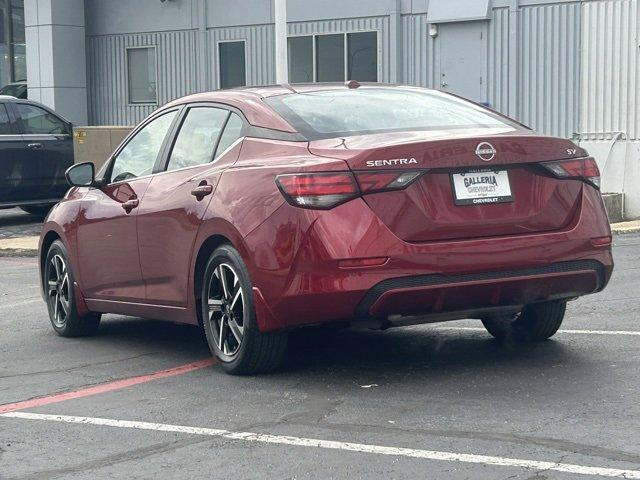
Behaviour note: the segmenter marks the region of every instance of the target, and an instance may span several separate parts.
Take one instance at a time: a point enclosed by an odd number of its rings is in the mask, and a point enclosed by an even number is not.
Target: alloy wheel
[[[215,343],[220,352],[228,356],[234,356],[241,346],[244,335],[244,323],[245,301],[243,290],[238,274],[229,264],[221,263],[216,268],[213,273],[208,290],[207,304],[208,308],[208,319]]]
[[[51,258],[48,270],[47,296],[50,307],[53,314],[53,322],[58,328],[63,328],[66,322],[69,312],[69,304],[70,298],[69,293],[69,279],[66,262],[62,256],[56,254]]]

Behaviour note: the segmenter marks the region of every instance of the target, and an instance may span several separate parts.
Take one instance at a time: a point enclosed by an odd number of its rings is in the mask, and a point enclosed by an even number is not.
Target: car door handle
[[[200,185],[192,190],[191,193],[194,196],[199,200],[200,200],[205,196],[210,195],[213,191],[213,186],[208,184],[203,184],[205,185]]]
[[[139,205],[139,201],[136,197],[127,201],[122,204],[122,208],[127,212],[125,213],[129,213],[135,208]]]
[[[31,143],[27,145],[27,148],[32,149],[39,149],[43,147],[44,146],[40,143]]]

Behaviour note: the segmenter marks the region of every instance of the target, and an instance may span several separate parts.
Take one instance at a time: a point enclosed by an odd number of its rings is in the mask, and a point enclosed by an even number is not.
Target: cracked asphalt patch
[[[94,417],[387,446],[631,470],[640,470],[640,378],[640,336],[563,334],[535,346],[500,345],[482,331],[454,331],[430,325],[381,332],[309,330],[294,333],[284,369],[273,375],[241,378],[227,376],[216,366],[111,392],[28,410],[43,414]],[[554,471],[422,459],[189,435],[177,433],[0,417],[0,479],[98,478],[355,478],[552,479],[599,478]],[[198,328],[108,315],[97,337],[85,339],[62,339],[51,333],[43,302],[30,301],[38,295],[35,259],[1,258],[0,273],[0,404],[8,403],[158,371],[205,358],[209,353]],[[607,291],[570,303],[564,329],[640,331],[640,235],[615,237],[616,271]],[[478,326],[478,321],[452,323],[456,326]]]

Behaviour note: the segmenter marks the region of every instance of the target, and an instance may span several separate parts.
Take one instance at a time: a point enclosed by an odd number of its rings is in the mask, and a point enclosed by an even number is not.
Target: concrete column
[[[401,0],[392,0],[389,26],[390,45],[389,60],[389,83],[401,83],[404,81],[403,76],[403,35],[402,28],[401,5]],[[381,77],[378,81],[385,81]]]
[[[276,70],[276,83],[281,84],[289,83],[288,74],[288,53],[287,30],[287,0],[274,0],[275,34],[275,48]]]
[[[88,120],[87,109],[87,93],[84,0],[25,0],[25,30],[26,38],[28,97],[52,108],[77,125],[86,125]]]

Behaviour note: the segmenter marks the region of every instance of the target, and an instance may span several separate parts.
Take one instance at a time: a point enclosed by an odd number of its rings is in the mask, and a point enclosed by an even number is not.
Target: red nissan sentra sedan
[[[541,340],[552,336],[562,323],[567,300],[604,289],[612,273],[611,234],[598,187],[600,174],[592,157],[568,140],[542,136],[495,112],[451,95],[419,87],[348,83],[258,87],[197,94],[171,102],[148,117],[129,136],[97,175],[90,164],[75,165],[66,174],[73,187],[51,212],[43,228],[40,247],[42,286],[53,328],[62,336],[88,335],[97,331],[101,313],[115,313],[203,325],[211,350],[229,374],[271,371],[282,359],[289,329],[305,325],[348,321],[378,328],[465,318],[480,319],[492,336],[524,341]]]

